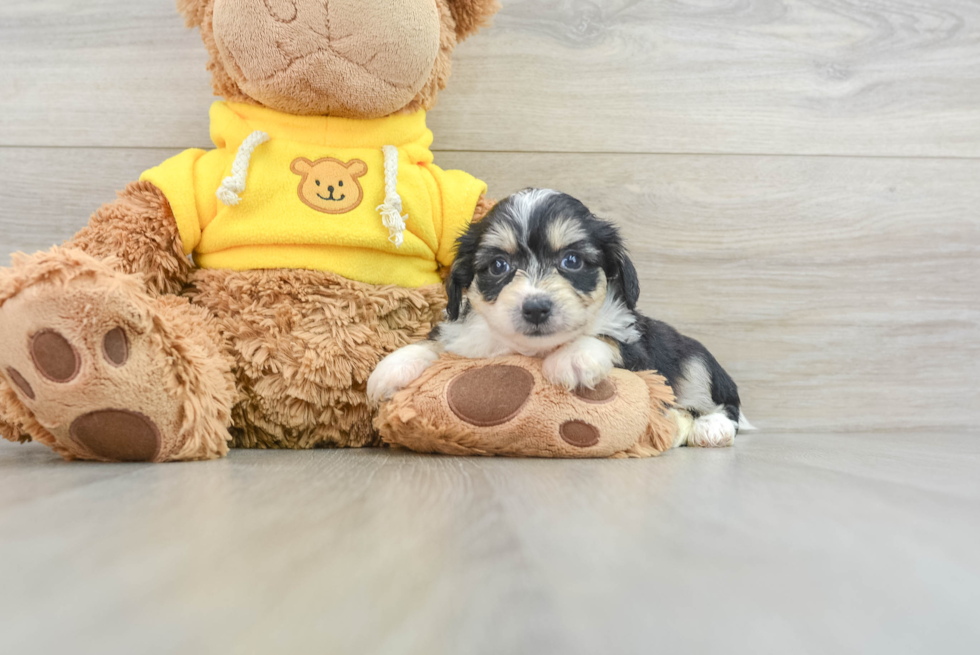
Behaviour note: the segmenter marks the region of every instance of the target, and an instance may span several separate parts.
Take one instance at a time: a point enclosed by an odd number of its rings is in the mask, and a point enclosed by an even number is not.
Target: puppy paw
[[[716,448],[732,446],[736,435],[735,425],[726,415],[719,413],[712,413],[701,416],[695,420],[689,437],[687,441],[688,446],[697,447]]]
[[[406,387],[420,377],[424,371],[438,359],[439,355],[432,348],[418,344],[413,344],[399,349],[385,357],[379,364],[369,378],[367,386],[367,393],[369,402],[375,405],[389,399],[398,391]]]
[[[583,388],[592,389],[609,375],[614,366],[614,353],[611,347],[602,341],[593,337],[581,337],[560,348],[546,358],[543,365],[543,374],[552,384],[572,390]]]

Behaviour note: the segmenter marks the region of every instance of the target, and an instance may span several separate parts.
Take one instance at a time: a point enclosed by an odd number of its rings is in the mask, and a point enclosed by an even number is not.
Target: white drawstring
[[[405,220],[409,217],[402,215],[402,200],[397,190],[398,158],[398,150],[395,146],[387,145],[382,148],[384,155],[385,179],[385,202],[376,209],[381,213],[383,224],[390,230],[389,241],[399,248],[403,244],[406,225]]]
[[[245,190],[248,171],[252,154],[258,146],[270,140],[269,134],[261,131],[255,131],[244,140],[239,148],[232,166],[232,174],[224,179],[216,193],[217,198],[226,206],[234,206],[239,204],[241,200],[240,196]]]
[[[385,182],[385,202],[376,208],[381,214],[383,225],[389,229],[389,239],[397,248],[403,244],[407,215],[402,215],[403,207],[402,200],[397,190],[398,162],[398,149],[394,146],[387,145],[382,148],[384,156]],[[248,171],[252,154],[258,146],[270,140],[269,134],[261,131],[255,131],[246,138],[239,148],[232,166],[232,174],[224,179],[216,194],[219,200],[226,206],[236,206],[242,201],[240,196],[245,190]]]

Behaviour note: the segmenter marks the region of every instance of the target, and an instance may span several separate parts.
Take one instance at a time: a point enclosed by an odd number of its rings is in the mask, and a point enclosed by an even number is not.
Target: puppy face
[[[631,309],[635,306],[638,289],[635,270],[627,257],[617,230],[614,226],[593,216],[582,203],[568,195],[549,190],[528,189],[502,201],[479,223],[473,225],[460,240],[456,259],[448,283],[450,320],[457,320],[472,311],[483,317],[495,333],[528,350],[553,348],[589,332],[611,292]]]

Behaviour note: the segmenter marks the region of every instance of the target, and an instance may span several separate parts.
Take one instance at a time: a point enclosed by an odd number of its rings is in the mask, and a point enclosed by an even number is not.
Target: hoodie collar
[[[365,148],[380,149],[385,146],[417,150],[415,160],[431,160],[432,132],[426,127],[426,112],[422,110],[411,114],[400,114],[378,119],[354,119],[324,116],[297,116],[254,105],[220,101],[211,106],[211,138],[218,148],[238,149],[246,138],[255,131],[265,132],[274,140],[287,140],[315,146],[339,148]]]

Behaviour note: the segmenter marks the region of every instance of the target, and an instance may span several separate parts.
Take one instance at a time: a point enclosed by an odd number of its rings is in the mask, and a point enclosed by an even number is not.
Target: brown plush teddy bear
[[[9,440],[37,440],[67,458],[109,461],[170,461],[221,457],[230,445],[276,449],[378,444],[364,390],[369,373],[384,355],[425,335],[444,310],[441,270],[451,263],[456,234],[488,210],[484,184],[463,172],[440,170],[433,162],[425,113],[447,81],[453,47],[490,19],[498,4],[489,0],[177,0],[190,25],[199,27],[208,51],[215,92],[226,100],[211,107],[211,132],[215,150],[188,150],[146,173],[93,215],[89,225],[63,246],[39,254],[15,256],[12,268],[0,270],[0,434]]]

